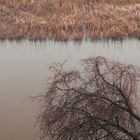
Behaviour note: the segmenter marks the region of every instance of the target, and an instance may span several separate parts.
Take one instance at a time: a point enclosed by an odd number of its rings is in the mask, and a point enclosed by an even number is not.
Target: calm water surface
[[[122,42],[111,42],[113,41],[106,42],[102,41],[98,42],[89,42],[76,43],[72,42],[64,43],[60,43],[51,41],[41,42],[31,42],[26,40],[19,42],[12,42],[8,41],[0,42],[0,140],[40,140],[36,135],[37,129],[33,127],[37,116],[39,112],[39,104],[35,103],[31,104],[28,100],[29,96],[33,96],[41,94],[45,91],[47,79],[51,74],[48,69],[51,64],[55,62],[59,62],[61,63],[67,59],[66,67],[69,69],[78,68],[80,59],[86,58],[94,56],[103,56],[115,61],[117,61],[129,64],[133,64],[140,67],[140,41],[134,40],[126,40]]]

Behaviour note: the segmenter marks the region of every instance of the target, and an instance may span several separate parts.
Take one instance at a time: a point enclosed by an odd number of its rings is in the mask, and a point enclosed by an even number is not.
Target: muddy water
[[[64,62],[67,58],[66,68],[78,68],[80,59],[86,58],[94,56],[103,56],[108,58],[112,60],[135,65],[140,67],[140,41],[134,40],[126,40],[122,42],[111,42],[113,41],[106,42],[102,41],[98,42],[89,42],[76,43],[72,42],[64,43],[50,41],[42,42],[30,42],[26,40],[18,42],[13,41],[13,42],[8,41],[0,42],[0,140],[40,140],[36,135],[37,134],[37,130],[34,126],[36,118],[39,112],[39,106],[36,102],[32,104],[28,99],[30,95],[31,96],[41,94],[45,91],[47,80],[51,73],[48,70],[49,65],[54,62]]]

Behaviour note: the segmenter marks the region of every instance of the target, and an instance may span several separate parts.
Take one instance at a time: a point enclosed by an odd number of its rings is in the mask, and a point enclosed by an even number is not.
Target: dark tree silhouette
[[[52,140],[140,140],[139,136],[140,132],[139,125],[140,127],[140,117],[138,116],[138,112],[134,107],[133,102],[133,98],[136,93],[137,89],[137,80],[138,74],[135,67],[132,65],[126,65],[109,61],[107,59],[100,57],[96,57],[83,60],[81,61],[86,71],[80,72],[75,70],[69,71],[63,71],[63,65],[51,66],[55,71],[53,80],[51,83],[49,88],[46,93],[43,97],[42,111],[40,115],[38,120],[40,125],[40,130],[42,138]]]

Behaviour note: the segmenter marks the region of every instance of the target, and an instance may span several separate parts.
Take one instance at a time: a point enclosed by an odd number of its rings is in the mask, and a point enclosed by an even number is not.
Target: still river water
[[[63,63],[67,58],[66,67],[69,69],[77,68],[80,64],[80,59],[86,58],[94,56],[103,56],[112,60],[122,62],[122,63],[133,64],[140,67],[140,41],[136,40],[126,40],[122,42],[117,42],[109,41],[107,42],[103,41],[99,41],[95,42],[85,41],[78,43],[70,42],[66,43],[50,41],[38,42],[32,42],[25,40],[20,42],[12,41],[13,42],[7,41],[0,42],[0,140],[40,140],[37,136],[37,128],[34,128],[35,121],[39,113],[39,103],[32,103],[28,100],[29,96],[33,96],[41,94],[44,92],[47,86],[47,78],[50,77],[51,73],[48,68],[52,63],[57,62]]]

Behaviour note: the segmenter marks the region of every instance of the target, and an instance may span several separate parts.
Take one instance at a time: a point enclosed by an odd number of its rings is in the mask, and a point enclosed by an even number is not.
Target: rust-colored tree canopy
[[[44,39],[67,40],[71,39],[78,40],[82,40],[85,36],[93,40],[100,39],[121,39],[129,37],[140,38],[140,0],[0,0],[0,39],[22,39],[27,38],[33,40]]]
[[[99,57],[82,60],[82,65],[84,68],[84,73],[76,70],[64,71],[63,65],[54,65],[51,68],[56,71],[54,73],[54,77],[45,95],[43,96],[42,109],[38,120],[39,122],[41,138],[46,138],[50,140],[140,140],[140,118],[138,110],[136,109],[133,101],[137,91],[138,79],[138,70],[132,65],[126,65],[110,61],[104,58]]]

